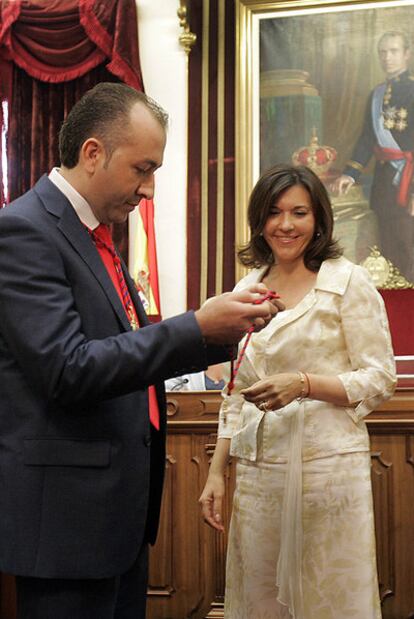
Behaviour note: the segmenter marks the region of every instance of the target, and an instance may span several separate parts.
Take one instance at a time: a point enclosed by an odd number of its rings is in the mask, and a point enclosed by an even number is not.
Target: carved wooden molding
[[[211,608],[209,612],[206,616],[205,619],[224,619],[224,602],[213,602]]]
[[[374,506],[377,547],[379,582],[381,603],[388,597],[394,595],[395,585],[395,552],[394,537],[393,533],[395,529],[394,521],[393,500],[394,491],[393,468],[393,464],[385,459],[382,452],[371,452],[372,472],[372,482],[374,493]]]
[[[197,433],[205,433],[206,429],[213,433],[217,429],[218,413],[222,401],[221,392],[207,392],[195,392],[167,393],[168,429],[170,433],[181,432],[188,430]],[[399,434],[414,433],[414,390],[398,390],[391,399],[383,404],[365,419],[369,431],[377,433],[394,433]]]
[[[410,465],[414,466],[414,436],[412,435],[407,435],[406,438],[406,460]]]

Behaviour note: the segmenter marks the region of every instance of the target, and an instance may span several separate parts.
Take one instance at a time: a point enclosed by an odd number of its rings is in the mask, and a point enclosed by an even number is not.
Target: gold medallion
[[[401,120],[396,121],[395,125],[395,129],[400,132],[405,130],[407,127],[407,123],[405,120],[399,119]]]
[[[128,317],[130,325],[132,330],[135,331],[138,329],[139,325],[135,316],[133,309],[130,306],[128,309]]]

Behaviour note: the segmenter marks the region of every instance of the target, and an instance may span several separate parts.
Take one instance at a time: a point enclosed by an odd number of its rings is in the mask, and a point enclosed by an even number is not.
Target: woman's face
[[[263,236],[272,251],[276,264],[291,264],[298,261],[303,262],[303,257],[306,249],[314,235],[315,227],[315,219],[309,192],[301,185],[294,185],[283,192],[276,203],[270,211],[268,218],[263,229]]]

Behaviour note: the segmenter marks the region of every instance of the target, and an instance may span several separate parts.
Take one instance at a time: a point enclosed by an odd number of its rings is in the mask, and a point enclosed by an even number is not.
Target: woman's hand
[[[300,375],[299,373],[279,373],[257,382],[252,386],[241,391],[246,400],[253,403],[260,408],[262,404],[262,410],[268,411],[272,410],[276,410],[285,406],[297,398],[301,396],[303,387]]]
[[[224,530],[222,515],[222,509],[225,486],[224,477],[223,475],[212,473],[210,472],[204,489],[200,497],[199,501],[205,522],[218,531],[223,532]]]

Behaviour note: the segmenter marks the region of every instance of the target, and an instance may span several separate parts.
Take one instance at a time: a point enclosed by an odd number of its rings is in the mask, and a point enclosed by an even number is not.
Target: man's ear
[[[103,143],[97,138],[91,137],[86,140],[82,145],[80,150],[79,161],[83,166],[85,170],[91,174],[93,174],[95,170],[98,163],[102,161],[106,157]]]

